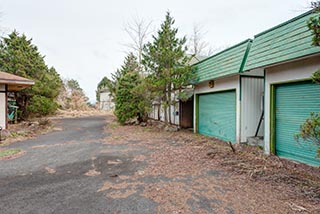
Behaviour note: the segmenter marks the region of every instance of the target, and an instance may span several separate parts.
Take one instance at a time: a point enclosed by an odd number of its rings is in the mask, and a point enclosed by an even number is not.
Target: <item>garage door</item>
[[[209,94],[199,95],[199,103],[198,107],[199,111],[199,117],[198,122],[199,126],[198,129],[199,133],[204,135],[211,136],[227,141],[236,142],[236,95],[234,89],[233,91],[229,91]]]
[[[275,144],[276,154],[280,156],[313,165],[320,165],[320,159],[316,159],[316,154],[317,148],[314,144],[305,142],[297,142],[294,138],[295,134],[299,133],[300,126],[310,114],[310,112],[320,112],[320,86],[309,82],[301,82],[297,83],[293,83],[276,86],[275,91],[275,138]]]

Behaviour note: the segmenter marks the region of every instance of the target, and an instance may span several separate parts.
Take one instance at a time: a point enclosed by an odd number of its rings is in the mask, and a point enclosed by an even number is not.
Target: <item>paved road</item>
[[[61,120],[59,125],[64,129],[61,131],[53,132],[39,137],[35,139],[22,142],[18,142],[10,145],[13,148],[20,148],[27,153],[23,156],[15,159],[4,161],[0,161],[0,213],[31,213],[35,214],[56,213],[121,213],[142,213],[149,209],[151,214],[155,202],[139,197],[133,196],[125,200],[108,200],[103,192],[98,191],[107,180],[112,180],[114,175],[120,174],[125,175],[129,175],[138,170],[140,166],[131,161],[131,157],[120,153],[108,154],[101,153],[101,150],[111,149],[116,150],[116,146],[102,144],[104,139],[108,134],[104,132],[104,127],[107,125],[104,117],[90,117],[86,118],[66,119]],[[93,169],[96,172],[102,173],[98,176],[87,176],[86,173]],[[116,161],[121,162],[121,165],[107,163],[113,163]]]
[[[185,132],[171,133],[153,130],[148,127],[128,126],[118,127],[111,116],[100,117],[92,117],[60,120],[57,125],[62,127],[62,131],[55,131],[31,140],[10,144],[9,148],[19,148],[25,151],[24,155],[18,158],[9,160],[0,160],[0,213],[8,214],[27,213],[33,214],[66,213],[70,214],[77,213],[139,214],[158,213],[180,213],[195,214],[204,213],[208,214],[221,213],[231,214],[236,213],[292,213],[291,203],[305,206],[312,210],[312,205],[302,202],[299,198],[295,200],[287,195],[288,190],[283,186],[272,186],[258,182],[254,182],[246,176],[236,176],[222,168],[217,159],[206,157],[208,146],[192,141],[202,141],[198,136]]]

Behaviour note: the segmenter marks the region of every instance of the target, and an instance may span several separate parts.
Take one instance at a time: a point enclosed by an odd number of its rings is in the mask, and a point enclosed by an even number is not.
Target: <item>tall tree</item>
[[[186,54],[187,49],[186,46],[186,37],[180,38],[177,37],[178,29],[173,27],[175,21],[171,16],[169,12],[166,12],[165,20],[161,25],[161,27],[157,34],[153,36],[153,41],[146,44],[143,54],[143,62],[147,69],[153,82],[153,87],[161,101],[165,114],[164,118],[166,123],[171,123],[171,110],[170,106],[174,103],[173,95],[177,90],[181,90],[185,85],[189,84],[193,76],[191,69],[188,63],[190,59]]]
[[[21,116],[25,118],[31,114],[40,116],[53,113],[58,107],[56,100],[62,83],[59,75],[53,67],[49,69],[45,63],[44,58],[39,52],[37,47],[32,43],[32,39],[28,39],[24,34],[20,35],[17,31],[14,31],[6,37],[3,37],[0,43],[0,70],[34,80],[36,84],[32,87],[24,90],[17,94],[17,103],[20,108],[18,109],[22,112]]]
[[[121,78],[129,72],[136,71],[134,72],[139,72],[140,67],[138,61],[137,63],[137,58],[131,51],[125,58],[123,64],[120,69],[117,69],[116,72],[111,74],[111,80],[105,82],[107,83],[106,85],[109,90],[111,98],[112,97],[114,101],[115,100],[117,88],[118,88],[118,84]]]
[[[147,95],[149,94],[145,87],[144,80],[143,76],[139,73],[139,65],[136,58],[133,54],[129,54],[125,59],[123,66],[113,75],[114,79],[115,93],[114,99],[115,103],[115,114],[117,117],[119,122],[122,124],[131,119],[138,119],[139,123],[147,119],[147,113],[150,108],[151,101]]]

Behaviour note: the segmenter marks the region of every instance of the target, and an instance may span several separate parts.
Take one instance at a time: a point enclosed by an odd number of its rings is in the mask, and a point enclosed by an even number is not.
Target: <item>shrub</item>
[[[53,100],[49,98],[39,95],[34,95],[30,100],[30,102],[28,106],[27,105],[27,110],[32,114],[36,116],[44,116],[52,114],[57,110],[58,106],[58,104]]]
[[[300,133],[295,136],[297,140],[301,139],[305,141],[315,143],[318,148],[318,152],[317,150],[318,155],[316,156],[320,157],[320,113],[317,113],[311,112],[309,117],[306,120],[300,127]]]

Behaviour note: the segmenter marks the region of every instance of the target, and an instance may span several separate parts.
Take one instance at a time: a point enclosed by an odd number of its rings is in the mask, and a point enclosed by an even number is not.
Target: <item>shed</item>
[[[241,99],[242,75],[247,56],[251,46],[252,41],[249,39],[242,42],[199,62],[194,65],[195,71],[197,75],[197,81],[194,86],[195,88],[195,99],[194,103],[195,107],[194,118],[195,118],[194,122],[195,132],[235,143],[241,142]],[[263,90],[263,80],[260,78],[253,78],[259,75],[251,75],[250,83],[253,81],[257,80],[258,84],[251,84],[252,86],[251,90],[255,91],[259,91]],[[258,100],[260,110],[260,103],[261,99],[260,94],[250,94],[250,96],[256,95],[255,100]],[[255,114],[256,120],[259,120],[259,114]]]
[[[320,47],[316,47],[312,46],[312,34],[307,25],[307,21],[313,16],[317,16],[310,11],[274,27],[255,36],[248,57],[244,70],[249,71],[260,69],[264,71],[265,81],[265,97],[264,101],[265,115],[265,130],[264,149],[267,154],[272,153],[282,157],[313,165],[320,166],[320,159],[315,157],[317,148],[314,144],[306,142],[297,142],[293,136],[299,132],[300,126],[312,112],[320,112],[320,86],[315,84],[310,81],[312,73],[320,68]]]
[[[34,81],[19,76],[4,72],[0,72],[0,125],[2,129],[6,129],[8,121],[7,116],[8,107],[7,94],[9,92],[17,92],[33,85],[34,85]]]

